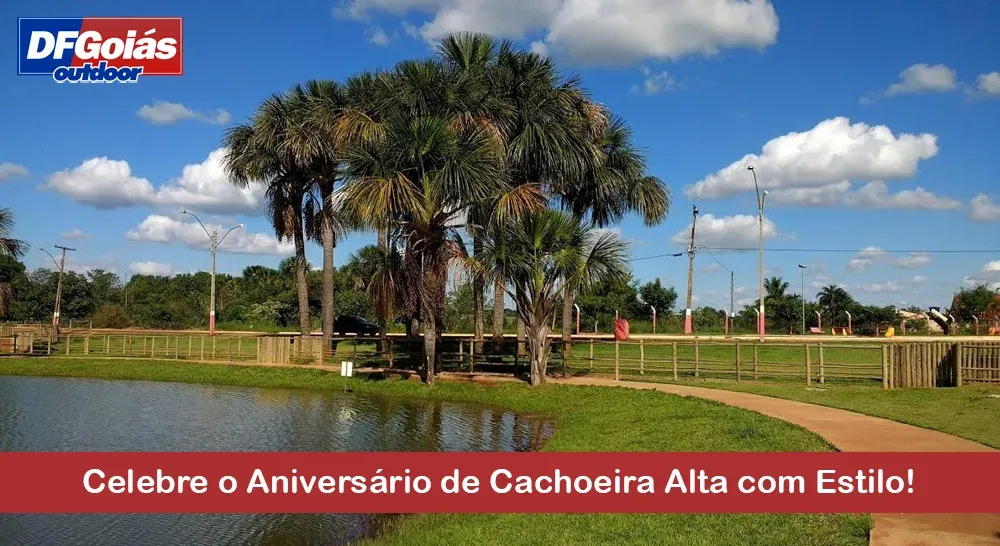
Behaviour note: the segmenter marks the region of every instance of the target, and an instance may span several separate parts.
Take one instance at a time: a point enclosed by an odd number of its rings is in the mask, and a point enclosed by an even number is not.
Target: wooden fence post
[[[214,362],[216,359],[216,340],[217,338],[213,336],[212,339],[212,350],[211,357]]]
[[[644,375],[644,342],[641,338],[640,341],[640,375]]]
[[[884,390],[890,388],[889,373],[889,346],[886,344],[882,344],[882,386]]]
[[[150,354],[150,358],[155,358],[155,337],[151,337],[151,344],[150,349],[151,353]]]
[[[109,354],[110,350],[109,337],[108,335],[105,335],[104,339],[105,351],[106,354]]]
[[[819,384],[825,384],[825,364],[824,347],[823,343],[818,343],[819,365]]]
[[[174,356],[175,360],[179,360],[179,347],[180,345],[179,340],[179,336],[175,336],[175,354]]]
[[[84,355],[89,355],[90,336],[89,335],[84,337]]]
[[[34,344],[34,333],[30,333],[29,335],[28,348],[28,354],[34,354],[33,350]]]
[[[758,380],[758,365],[759,361],[758,350],[758,346],[757,342],[754,342],[753,347],[753,380],[756,381]]]
[[[741,358],[740,343],[738,339],[735,342],[735,354],[736,374],[736,378],[737,382],[741,382]]]
[[[956,342],[953,346],[954,355],[955,377],[955,383],[957,387],[961,387],[963,384],[962,366],[963,346],[961,342]]]
[[[804,344],[805,354],[805,366],[806,384],[807,388],[811,387],[811,351],[808,343]]]
[[[66,339],[66,355],[70,355],[70,348],[71,336],[67,334]]]
[[[590,362],[589,367],[589,371],[593,372],[594,364],[594,339],[590,337],[589,342],[589,358]]]
[[[700,377],[700,357],[699,344],[696,338],[694,341],[694,377]]]
[[[200,360],[204,361],[204,346],[205,338],[201,336],[200,341]]]
[[[52,337],[51,333],[49,333],[47,339],[47,350],[46,352],[47,356],[52,354],[51,353]]]
[[[678,380],[678,349],[677,342],[672,342],[672,351],[673,373],[673,380],[676,381]]]
[[[615,342],[615,380],[616,382],[620,380],[619,371],[619,342],[617,339]]]

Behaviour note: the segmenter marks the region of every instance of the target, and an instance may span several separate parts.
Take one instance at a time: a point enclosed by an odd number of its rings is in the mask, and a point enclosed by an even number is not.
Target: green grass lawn
[[[790,424],[751,412],[707,401],[639,390],[591,387],[547,386],[533,389],[517,382],[490,386],[441,381],[432,388],[414,382],[397,380],[375,381],[352,379],[349,384],[354,392],[377,395],[481,403],[554,419],[557,431],[543,448],[547,451],[828,451],[833,449],[814,434]],[[422,515],[396,519],[383,534],[370,542],[381,544],[616,544],[621,543],[695,545],[737,544],[800,545],[865,545],[872,520],[864,515],[564,515],[486,515]],[[317,370],[228,366],[186,363],[122,360],[51,359],[0,359],[0,375],[38,375],[208,383],[255,387],[343,389],[343,378]]]
[[[808,390],[802,385],[723,381],[705,381],[693,384],[706,387],[742,391],[839,408],[910,424],[959,436],[996,448],[1000,449],[1000,387],[988,387],[964,386],[960,388],[908,389],[884,390],[878,387],[834,386],[820,390],[816,389]]]

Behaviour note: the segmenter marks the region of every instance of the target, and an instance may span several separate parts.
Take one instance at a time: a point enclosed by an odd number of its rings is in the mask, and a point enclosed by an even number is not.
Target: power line
[[[888,253],[942,254],[1000,254],[1000,249],[879,249],[875,252]],[[767,252],[800,252],[823,253],[855,253],[862,252],[866,249],[833,249],[801,248],[766,248]],[[758,248],[724,247],[698,247],[711,253],[711,251],[757,252]],[[668,257],[680,257],[684,253],[668,253],[634,258],[628,261],[633,262]]]

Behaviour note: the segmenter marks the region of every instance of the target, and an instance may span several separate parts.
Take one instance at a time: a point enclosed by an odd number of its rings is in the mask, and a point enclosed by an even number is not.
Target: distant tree
[[[660,278],[656,278],[654,281],[648,282],[640,286],[639,293],[642,300],[646,305],[651,305],[656,308],[658,313],[665,315],[673,311],[678,295],[673,286],[665,287],[661,284]]]
[[[960,290],[954,299],[950,313],[954,316],[957,321],[965,323],[973,321],[973,316],[980,317],[993,310],[996,305],[997,293],[984,284],[980,284],[972,288],[968,288]]]
[[[835,324],[846,319],[845,312],[849,310],[855,303],[854,299],[844,288],[834,285],[830,285],[821,289],[818,295],[818,302],[822,313],[828,324]]]
[[[765,280],[764,286],[767,298],[781,299],[786,297],[786,293],[790,284],[780,277],[772,277]]]
[[[21,258],[27,249],[27,243],[13,237],[14,221],[14,215],[12,210],[8,208],[0,208],[0,256],[12,258],[16,260]],[[13,277],[9,279],[0,278],[0,317],[5,316],[13,299],[13,294],[11,284]]]
[[[117,305],[107,304],[99,307],[95,312],[92,318],[92,326],[95,328],[127,328],[130,324],[129,318],[124,308]]]

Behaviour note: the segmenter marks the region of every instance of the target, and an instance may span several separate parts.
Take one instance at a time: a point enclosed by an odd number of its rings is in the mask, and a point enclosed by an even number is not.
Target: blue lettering
[[[109,67],[105,60],[96,65],[86,63],[78,67],[58,67],[53,72],[53,78],[56,82],[63,83],[67,82],[74,83],[80,82],[89,83],[111,83],[115,81],[125,83],[135,83],[143,71],[143,67]]]

